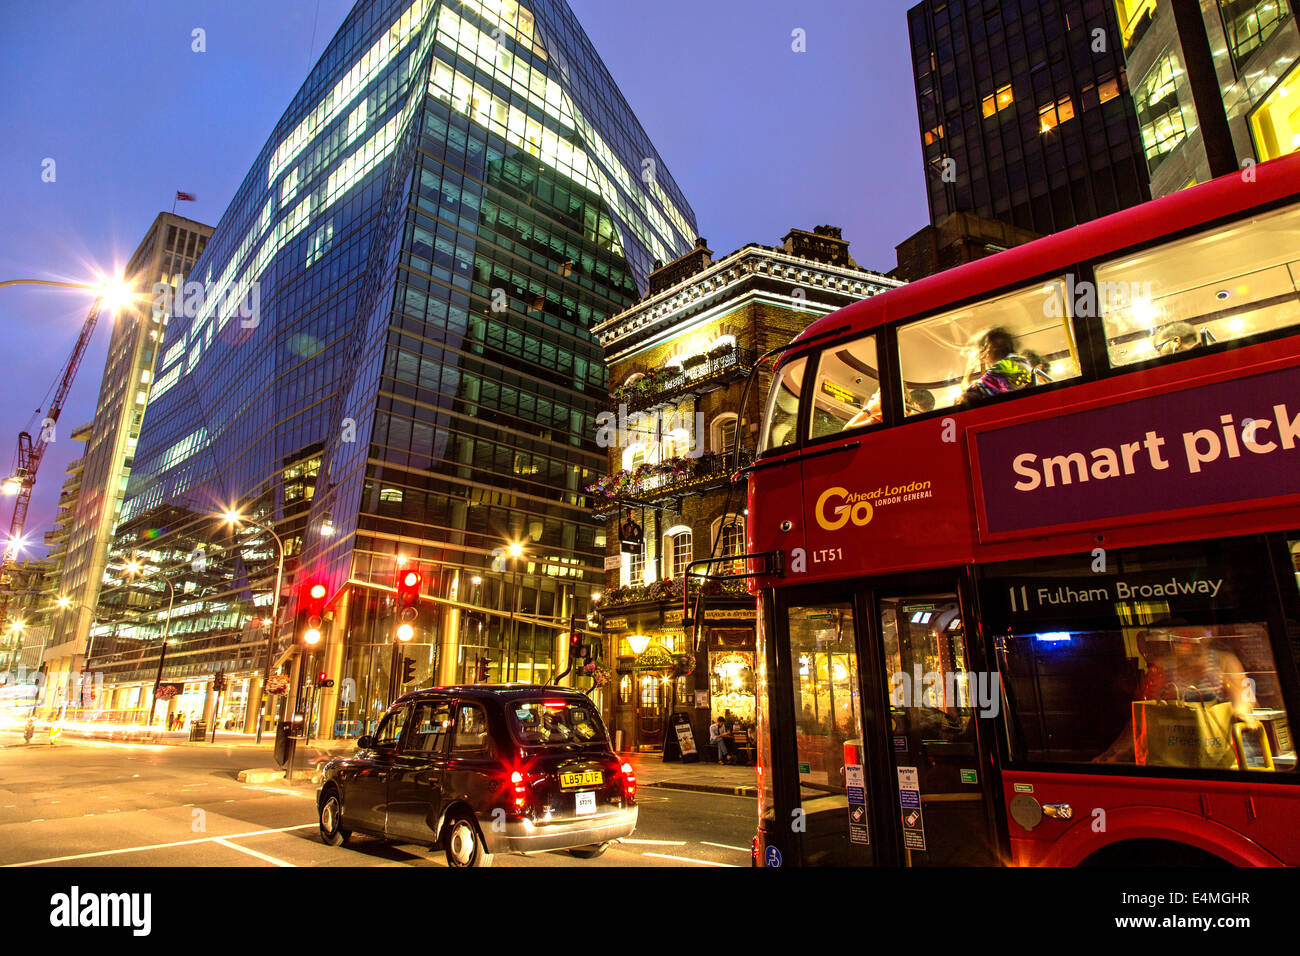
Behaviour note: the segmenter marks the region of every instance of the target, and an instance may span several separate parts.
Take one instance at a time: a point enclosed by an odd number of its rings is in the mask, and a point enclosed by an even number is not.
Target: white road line
[[[686,846],[686,841],[638,839],[625,838],[621,841],[626,844],[652,845],[673,846]]]
[[[232,842],[224,838],[218,838],[214,842],[225,847],[242,852],[272,864],[279,867],[295,867],[295,864],[290,863],[238,844]]]
[[[669,855],[650,852],[645,852],[643,856],[659,858],[710,866],[736,868],[735,864],[726,863],[702,860],[686,857]]]
[[[318,824],[313,823],[282,828],[267,829],[167,843],[131,847],[7,864],[5,868],[13,868],[76,860],[192,845],[221,840],[230,840],[273,833],[290,832],[295,830],[316,828]],[[39,819],[30,822],[44,822]]]
[[[746,853],[751,853],[751,848],[741,847],[707,841],[700,841],[703,845],[707,845]]]

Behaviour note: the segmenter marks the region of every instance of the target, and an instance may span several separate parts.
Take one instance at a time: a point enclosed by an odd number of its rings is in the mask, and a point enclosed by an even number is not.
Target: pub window
[[[1060,278],[1046,283],[918,321],[899,328],[898,341],[905,413],[909,417],[938,408],[975,406],[999,395],[1078,377],[1080,370],[1071,323],[1071,285]]]
[[[869,335],[846,343],[828,347],[820,356],[815,384],[811,396],[810,438],[818,438],[848,430],[881,424],[883,420],[881,406],[879,362],[875,335]]]
[[[729,515],[715,520],[713,535],[715,539],[720,536],[718,551],[719,556],[723,557],[744,555],[745,551],[745,519],[741,516]],[[744,560],[737,560],[717,566],[726,573],[742,573],[744,569]]]
[[[762,450],[771,450],[794,444],[797,438],[796,429],[800,399],[807,362],[806,356],[787,363],[777,370],[764,418]]]
[[[1300,206],[1291,206],[1096,266],[1098,308],[1103,317],[1111,366],[1118,367],[1162,356],[1185,353],[1218,342],[1224,342],[1295,325],[1300,317]]]
[[[666,554],[669,565],[668,570],[672,579],[679,579],[684,578],[688,564],[693,560],[692,539],[692,531],[688,528],[673,529],[665,536]]]
[[[730,455],[734,452],[738,426],[738,420],[735,414],[729,413],[721,415],[714,419],[712,426],[713,440],[713,451],[723,455]]]

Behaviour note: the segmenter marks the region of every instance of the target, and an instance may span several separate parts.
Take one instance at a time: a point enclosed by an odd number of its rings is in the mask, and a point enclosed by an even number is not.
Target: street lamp
[[[230,507],[220,516],[237,530],[241,522],[251,525],[270,534],[277,547],[278,561],[276,581],[273,597],[272,612],[262,678],[262,694],[264,699],[267,693],[266,688],[270,675],[275,640],[278,633],[279,610],[284,566],[284,549],[283,542],[275,530],[267,525],[242,515]],[[263,730],[262,703],[259,703],[255,742],[260,744]]]
[[[111,277],[96,283],[82,283],[24,278],[0,281],[0,287],[16,285],[35,285],[77,290],[95,293],[104,306],[114,311],[138,297],[138,293],[121,277]]]
[[[152,726],[156,710],[157,698],[164,667],[172,612],[174,604],[174,588],[170,579],[165,576],[159,575],[168,588],[169,598],[168,607],[164,623],[159,660],[147,726]],[[134,578],[142,574],[142,565],[137,559],[133,558],[126,562],[124,569],[130,577]]]
[[[511,670],[513,675],[513,679],[518,680],[519,647],[516,614],[519,603],[519,560],[524,552],[522,542],[514,541],[509,544],[507,552],[512,561],[512,579],[513,585],[510,618],[510,645],[513,649]]]

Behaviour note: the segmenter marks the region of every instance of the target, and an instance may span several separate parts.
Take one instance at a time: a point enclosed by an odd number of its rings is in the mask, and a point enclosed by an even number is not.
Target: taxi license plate
[[[580,815],[587,814],[593,814],[597,811],[596,800],[596,795],[594,791],[584,791],[576,794],[576,813]]]
[[[569,772],[560,774],[560,784],[562,789],[567,790],[579,789],[591,787],[598,787],[604,783],[603,773],[599,771],[586,771],[582,772]]]

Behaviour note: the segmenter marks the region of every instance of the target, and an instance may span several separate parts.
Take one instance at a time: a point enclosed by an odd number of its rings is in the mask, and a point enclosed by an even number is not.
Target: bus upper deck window
[[[1057,280],[900,326],[898,337],[905,415],[914,416],[938,408],[971,406],[1006,393],[1077,377],[1080,371],[1064,280]]]
[[[794,444],[797,440],[796,428],[807,358],[801,357],[778,368],[772,385],[764,420],[762,449],[766,451]]]
[[[1293,206],[1168,243],[1097,266],[1095,300],[1103,318],[1112,368],[1188,351],[1300,323],[1300,255],[1300,207]]]
[[[843,344],[829,346],[820,356],[814,388],[810,394],[811,407],[810,438],[817,438],[882,422],[879,366],[875,335],[868,335]]]

